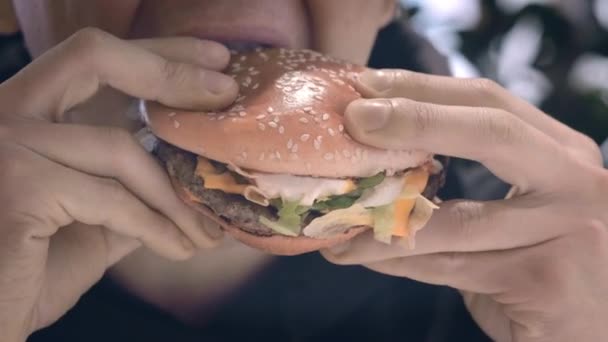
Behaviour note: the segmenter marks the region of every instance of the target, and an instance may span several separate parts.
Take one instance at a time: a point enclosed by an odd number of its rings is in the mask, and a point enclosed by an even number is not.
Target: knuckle
[[[497,145],[512,145],[518,142],[522,139],[525,132],[525,126],[510,113],[501,109],[485,108],[478,108],[478,131],[485,135],[488,142]]]
[[[482,226],[487,223],[487,219],[485,217],[483,207],[483,202],[463,201],[454,204],[450,209],[451,216],[458,236],[458,240],[466,244],[474,242],[475,227]]]
[[[439,269],[438,271],[444,274],[448,274],[459,273],[466,270],[467,266],[468,260],[466,253],[452,252],[445,252],[440,258],[438,265]]]
[[[192,70],[185,64],[168,60],[164,60],[161,64],[161,76],[163,79],[171,81],[180,84],[184,83],[185,79],[193,72],[197,72],[194,70]]]
[[[115,171],[123,170],[123,168],[129,168],[129,166],[132,162],[132,152],[137,143],[134,137],[126,129],[114,127],[99,127],[106,142],[107,142],[108,154],[112,161],[111,163],[112,167]]]
[[[400,102],[400,106],[408,109],[403,111],[411,113],[411,119],[410,126],[413,130],[413,133],[417,136],[422,136],[428,134],[428,133],[436,123],[438,114],[434,107],[430,105],[424,103],[403,99]]]
[[[477,78],[469,81],[471,88],[475,89],[479,93],[484,96],[493,96],[499,93],[502,88],[498,83],[493,80],[486,78]]]
[[[412,81],[417,80],[416,73],[407,70],[397,69],[388,69],[383,71],[387,78],[389,85],[394,86],[400,84],[407,84]]]
[[[577,232],[578,234],[577,245],[571,246],[568,250],[574,253],[584,250],[587,256],[596,257],[608,255],[608,226],[599,220],[590,220],[590,221],[581,225],[583,228]]]
[[[97,28],[89,27],[80,30],[70,37],[68,41],[68,46],[75,56],[73,57],[88,60],[95,59],[101,49],[102,50],[108,39],[109,34]]]
[[[577,135],[573,144],[575,152],[578,154],[581,153],[585,155],[590,157],[593,162],[599,165],[603,164],[603,158],[602,153],[598,144],[590,137],[584,134],[577,132]]]
[[[108,200],[116,204],[120,205],[128,203],[132,198],[130,194],[122,184],[116,180],[111,178],[101,178],[99,181],[100,185],[104,190]]]
[[[31,169],[31,165],[22,155],[23,151],[18,151],[24,149],[19,147],[6,144],[0,144],[0,184],[5,185],[19,183],[19,181],[25,177]],[[1,189],[6,189],[6,186],[2,186]]]

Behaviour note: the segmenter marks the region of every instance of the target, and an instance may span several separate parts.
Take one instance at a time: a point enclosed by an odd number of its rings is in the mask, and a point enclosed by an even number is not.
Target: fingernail
[[[230,58],[230,53],[228,49],[223,45],[219,43],[214,42],[210,42],[210,46],[205,52],[208,58],[213,62],[218,65],[223,65],[227,64]]]
[[[363,85],[372,90],[379,92],[383,92],[387,90],[391,87],[391,82],[390,75],[384,71],[378,70],[367,70],[360,74],[359,78],[359,82]]]
[[[219,73],[211,72],[207,72],[209,73],[205,73],[204,84],[206,89],[211,92],[218,95],[222,94],[230,90],[236,85],[235,81],[230,77],[226,75]]]
[[[345,241],[347,242],[344,242],[329,248],[328,251],[334,256],[339,256],[345,253],[349,248],[351,244],[350,241]]]
[[[352,102],[347,111],[347,115],[354,125],[367,132],[378,130],[386,126],[390,118],[392,110],[389,100],[377,99],[364,100],[357,100]]]

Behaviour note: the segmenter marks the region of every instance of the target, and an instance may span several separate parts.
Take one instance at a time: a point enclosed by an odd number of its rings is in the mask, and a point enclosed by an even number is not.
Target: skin
[[[391,19],[394,2],[361,0],[337,1],[311,0],[136,1],[132,0],[51,1],[21,0],[13,2],[28,46],[36,61],[14,78],[0,85],[0,272],[0,328],[6,341],[23,341],[30,333],[55,321],[115,262],[114,275],[135,294],[186,320],[195,309],[184,302],[200,308],[218,293],[201,289],[201,267],[209,272],[204,281],[211,287],[226,281],[235,286],[267,259],[239,245],[222,241],[218,229],[181,203],[173,193],[165,174],[130,134],[139,124],[124,117],[134,97],[157,100],[167,105],[197,109],[218,109],[234,100],[237,86],[219,73],[227,63],[227,51],[218,44],[194,38],[170,38],[195,28],[218,35],[238,23],[246,26],[239,34],[260,26],[275,25],[282,32],[277,39],[284,45],[297,48],[308,47],[364,65],[378,30]],[[516,186],[512,198],[488,203],[461,201],[444,203],[418,237],[416,250],[405,249],[402,244],[382,245],[366,235],[323,255],[338,264],[363,264],[376,271],[460,288],[472,315],[487,333],[498,341],[601,341],[603,319],[608,313],[608,271],[607,201],[608,177],[600,165],[598,148],[588,138],[562,125],[487,80],[461,80],[389,70],[362,76],[359,89],[368,98],[351,103],[345,117],[350,134],[364,143],[387,148],[423,148],[439,153],[481,161],[498,176]],[[171,281],[186,290],[183,298],[161,297],[162,280],[171,269]],[[241,259],[244,254],[253,256],[248,264],[220,261]],[[178,264],[166,260],[191,259]],[[219,244],[216,250],[201,250]]]

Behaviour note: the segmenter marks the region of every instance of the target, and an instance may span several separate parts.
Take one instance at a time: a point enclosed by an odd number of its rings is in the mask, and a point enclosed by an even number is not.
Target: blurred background
[[[454,75],[462,77],[486,77],[495,80],[519,96],[540,107],[548,113],[574,128],[591,136],[600,144],[608,137],[608,0],[401,0],[402,5],[410,14],[412,23],[416,31],[429,39],[438,50],[449,57],[451,70]]]

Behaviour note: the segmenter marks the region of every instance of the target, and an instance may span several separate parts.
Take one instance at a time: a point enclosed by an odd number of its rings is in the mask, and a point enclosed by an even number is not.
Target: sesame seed
[[[274,111],[273,107],[268,107],[267,110],[268,113],[273,113]]]
[[[179,128],[180,127],[180,123],[176,120],[174,120],[174,126],[175,128]]]
[[[244,117],[248,114],[244,111],[240,111],[242,112],[239,112],[239,116],[242,117]]]
[[[250,87],[249,86],[249,84],[245,82],[242,82],[241,85],[246,88]]]
[[[323,97],[319,95],[315,95],[314,98],[315,99],[319,101],[322,101],[323,99]]]
[[[305,142],[309,140],[310,136],[310,134],[304,134],[300,136],[300,140],[303,142]]]
[[[224,115],[220,115],[218,118],[218,120],[222,120],[225,119],[226,116]]]
[[[300,122],[305,124],[309,122],[307,118],[303,117],[299,119],[299,123]]]
[[[315,149],[318,150],[320,149],[322,142],[322,138],[321,136],[317,136],[319,137],[315,138],[313,144]]]
[[[279,116],[275,115],[273,118],[273,121],[276,123],[278,123],[280,119]]]
[[[251,71],[250,75],[254,76],[259,74],[260,72],[256,70],[252,71]]]
[[[276,122],[272,121],[268,123],[269,126],[273,128],[277,128],[278,126],[278,124]]]
[[[294,144],[291,150],[293,152],[291,153],[296,153],[299,149],[299,148],[298,144]]]
[[[328,128],[328,131],[331,136],[335,136],[336,132],[331,128]]]
[[[254,84],[255,85],[251,88],[254,90],[258,88],[259,87],[259,83],[258,83]]]
[[[350,158],[352,154],[350,150],[345,149],[344,151],[343,149],[343,153],[344,157],[349,158]]]
[[[322,117],[322,120],[325,121],[329,120],[330,116],[328,113],[324,113]]]
[[[279,128],[279,132],[280,134],[284,134],[285,130],[284,126],[280,126]]]
[[[168,117],[173,117],[177,114],[174,112],[172,112],[168,114]]]
[[[304,111],[308,113],[309,113],[314,109],[311,107],[306,107],[302,109],[304,110]]]
[[[261,120],[265,118],[267,116],[264,114],[263,114],[256,116],[256,118],[257,120]]]
[[[249,76],[247,76],[244,81],[245,82],[248,84],[250,84],[252,82],[252,78]]]
[[[237,122],[237,118],[233,118],[232,117],[231,122]]]
[[[289,139],[287,143],[287,148],[290,149],[292,148],[294,144],[292,139]]]
[[[328,160],[333,160],[334,158],[334,154],[330,153],[327,153],[324,155],[324,159],[330,161]]]
[[[240,61],[244,61],[248,58],[245,56],[241,56],[240,59]]]
[[[243,152],[242,151],[241,156],[244,160],[246,160],[248,155],[247,156],[247,152]]]
[[[258,126],[259,130],[264,131],[266,127],[265,126],[263,123],[258,123]]]
[[[213,112],[209,112],[208,114],[207,112],[207,116],[213,116],[217,114],[218,113]]]
[[[279,151],[276,151],[275,154],[277,159],[280,160],[281,160],[281,155]]]
[[[211,116],[207,118],[211,121],[216,121],[217,119],[217,117],[215,116]]]
[[[342,124],[341,123],[338,127],[339,132],[343,132],[344,130],[344,125]]]

